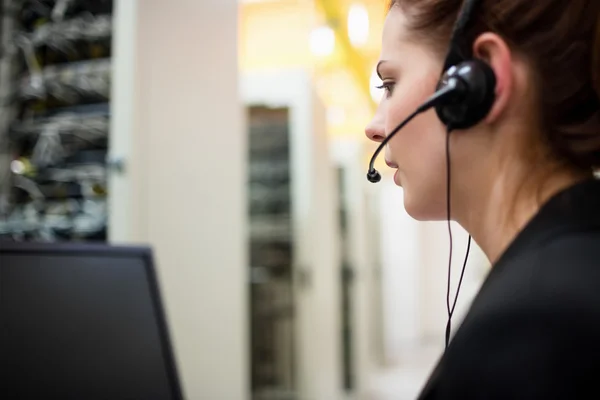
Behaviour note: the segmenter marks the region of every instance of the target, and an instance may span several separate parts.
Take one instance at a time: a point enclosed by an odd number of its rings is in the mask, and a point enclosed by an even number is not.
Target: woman
[[[600,185],[592,173],[600,164],[600,0],[481,0],[466,30],[465,38],[472,57],[484,61],[495,72],[494,102],[484,119],[472,127],[450,133],[452,219],[463,225],[494,265],[461,325],[421,393],[420,399],[558,399],[599,398],[600,378]],[[383,32],[381,58],[378,68],[385,94],[365,134],[378,143],[435,91],[462,0],[396,0],[390,6]],[[385,149],[386,164],[396,170],[394,181],[404,189],[404,204],[408,213],[417,220],[446,220],[446,129],[433,109],[417,117],[390,140]]]

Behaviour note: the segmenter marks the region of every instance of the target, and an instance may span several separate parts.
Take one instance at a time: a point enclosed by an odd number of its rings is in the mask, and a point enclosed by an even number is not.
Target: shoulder
[[[480,315],[472,319],[460,329],[437,368],[430,384],[438,399],[472,398],[481,399],[535,398],[556,399],[585,397],[585,391],[595,387],[600,371],[600,319],[598,314],[586,312],[564,304],[560,306],[548,304],[548,309],[532,302],[520,309],[511,307]]]
[[[497,274],[487,288],[482,289],[479,299],[475,302],[464,327],[465,335],[476,335],[493,340],[501,340],[506,346],[512,342],[526,342],[530,339],[536,339],[534,345],[540,347],[547,343],[553,347],[572,346],[565,339],[572,339],[577,336],[581,339],[587,338],[600,346],[600,328],[600,242],[597,237],[575,236],[568,235],[552,241],[534,251],[516,259]]]
[[[572,233],[556,236],[530,251],[508,260],[505,264],[494,267],[483,288],[471,314],[475,314],[479,318],[485,318],[493,314],[497,318],[507,317],[514,319],[524,315],[535,320],[546,318],[552,321],[563,318],[570,318],[573,313],[588,315],[593,322],[600,317],[600,234],[596,231]]]
[[[584,247],[560,241],[553,242],[538,251],[514,260],[508,268],[497,275],[482,290],[437,368],[428,386],[437,393],[452,394],[448,397],[437,396],[430,398],[551,398],[578,398],[579,392],[594,386],[600,374],[600,257],[590,258],[597,250],[591,247],[587,255]]]

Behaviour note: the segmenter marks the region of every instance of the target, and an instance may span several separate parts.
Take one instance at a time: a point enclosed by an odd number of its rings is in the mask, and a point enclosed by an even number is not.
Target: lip
[[[386,159],[385,162],[387,166],[394,169],[398,169],[398,165]]]

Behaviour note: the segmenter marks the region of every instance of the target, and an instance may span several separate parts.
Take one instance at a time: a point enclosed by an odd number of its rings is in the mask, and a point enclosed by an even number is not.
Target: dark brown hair
[[[479,34],[490,31],[499,34],[513,50],[524,56],[531,64],[537,83],[536,88],[539,101],[539,120],[549,148],[554,155],[574,166],[585,169],[597,169],[600,165],[600,21],[600,0],[480,0],[466,33],[466,42],[471,45]],[[391,0],[390,7],[399,6],[407,17],[409,30],[431,43],[436,51],[443,56],[448,46],[452,29],[463,1],[459,0]]]

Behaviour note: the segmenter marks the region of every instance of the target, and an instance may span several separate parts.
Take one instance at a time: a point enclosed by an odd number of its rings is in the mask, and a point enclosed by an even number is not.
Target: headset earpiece
[[[443,123],[453,129],[467,129],[479,123],[489,112],[495,100],[495,94],[496,78],[494,72],[490,66],[481,60],[473,59],[450,67],[443,75],[438,84],[437,90],[444,88],[452,78],[460,81],[466,88],[463,95],[450,102],[439,103],[435,108],[438,116]]]

